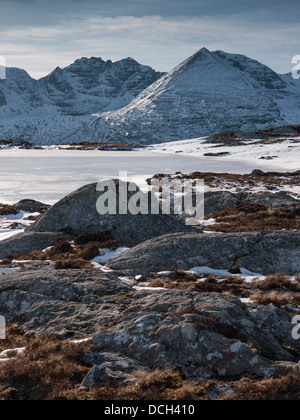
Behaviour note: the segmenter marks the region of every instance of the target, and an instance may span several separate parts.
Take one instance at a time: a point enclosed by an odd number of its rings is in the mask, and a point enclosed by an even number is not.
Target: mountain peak
[[[202,48],[190,57],[190,59],[201,59],[214,56],[213,55],[213,53],[206,48],[204,47]]]
[[[182,63],[180,66],[186,67],[192,65],[196,63],[215,61],[217,59],[216,58],[212,52],[207,49],[208,48],[203,47],[198,51]]]

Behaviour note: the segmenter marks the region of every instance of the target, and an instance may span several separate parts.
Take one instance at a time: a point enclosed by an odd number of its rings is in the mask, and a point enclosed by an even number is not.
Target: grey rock
[[[206,192],[204,201],[205,215],[215,215],[223,211],[235,208],[239,205],[249,203],[257,203],[273,209],[292,208],[300,207],[300,201],[287,194],[281,193],[272,193],[268,192],[252,193],[241,192],[236,194],[226,191],[217,191],[215,192]]]
[[[19,210],[33,213],[35,212],[41,207],[45,208],[47,205],[41,202],[34,200],[29,199],[25,199],[20,201],[14,206]]]
[[[251,174],[253,176],[266,176],[266,173],[264,171],[257,169],[255,170],[253,170]]]
[[[0,242],[0,259],[2,259],[9,255],[17,255],[21,256],[31,252],[35,250],[41,250],[45,249],[50,246],[57,237],[64,236],[61,234],[49,232],[24,232],[11,237],[6,239]]]
[[[179,232],[190,232],[192,229],[180,221],[175,221],[172,217],[160,214],[154,215],[148,214],[128,215],[120,214],[118,206],[117,209],[117,215],[112,214],[100,215],[97,210],[96,205],[98,199],[103,193],[96,191],[97,184],[91,184],[81,188],[63,199],[57,203],[44,215],[34,224],[29,227],[27,231],[40,232],[59,232],[65,229],[70,229],[78,233],[94,233],[106,231],[111,231],[112,238],[116,239],[125,245],[132,246],[139,244],[149,239],[165,234]],[[116,186],[117,196],[117,203],[119,203],[119,197],[120,187],[126,187],[127,183],[117,180],[113,180]],[[134,186],[136,192],[140,193],[150,205],[150,195],[141,193],[138,187]],[[127,204],[135,192],[128,192],[127,200]],[[152,200],[157,200],[152,195]]]
[[[214,192],[205,192],[204,207],[205,215],[207,216],[211,214],[213,215],[219,213],[223,211],[228,210],[237,206],[240,204],[240,200],[237,194],[232,193],[227,191],[218,191]]]
[[[278,316],[280,321],[278,334],[276,338],[251,316],[246,305],[236,298],[215,294],[202,294],[186,291],[166,291],[145,295],[141,293],[137,302],[124,311],[119,324],[103,331],[94,338],[93,343],[99,348],[99,353],[113,351],[124,356],[129,357],[150,368],[157,367],[180,368],[190,380],[200,380],[248,374],[254,374],[261,377],[268,377],[278,372],[275,361],[289,361],[291,366],[296,366],[297,362],[291,354],[281,346],[286,342],[278,336],[285,329],[291,332],[291,322],[292,316],[279,311],[272,319],[271,323],[273,328],[277,327]],[[300,348],[300,343],[294,343],[294,347]],[[193,309],[194,313],[188,313],[187,308]],[[210,321],[212,316],[216,318],[214,322]],[[259,353],[264,351],[264,357]],[[282,372],[282,366],[278,368]]]
[[[242,193],[238,194],[239,199],[241,200],[241,204],[246,203],[257,203],[262,204],[269,208],[275,209],[290,208],[295,208],[300,207],[300,201],[292,197],[288,194],[282,193],[275,193],[263,192],[261,193]]]
[[[168,367],[181,370],[188,380],[202,381],[211,378],[217,379],[250,374],[260,377],[269,377],[297,367],[299,360],[288,350],[288,346],[300,351],[300,341],[292,340],[292,315],[277,309],[252,304],[246,305],[237,298],[214,293],[201,293],[179,290],[136,291],[112,274],[105,274],[96,270],[52,270],[46,269],[5,275],[0,278],[0,313],[9,322],[17,319],[24,332],[33,332],[37,334],[55,333],[66,339],[93,338],[93,347],[83,355],[83,362],[93,367],[81,384],[86,388],[104,385],[128,385],[136,382],[135,370]]]
[[[229,270],[233,265],[245,268],[251,271],[267,275],[281,272],[288,275],[292,275],[300,272],[300,232],[293,232],[283,231],[281,232],[257,232],[226,234],[215,233],[211,234],[199,234],[195,233],[166,235],[146,242],[109,261],[107,265],[113,269],[118,270],[130,269],[133,275],[148,275],[154,272],[169,270],[173,268],[188,269],[199,266],[208,266],[215,269],[224,269]]]
[[[122,312],[132,301],[131,295],[134,293],[133,289],[111,274],[105,274],[96,270],[53,270],[45,269],[44,271],[40,270],[10,274],[0,277],[0,314],[4,316],[8,322],[17,318],[25,332],[33,332],[37,334],[54,333],[67,337],[71,330],[76,338],[86,338],[95,333],[104,325],[109,324],[119,318]]]
[[[89,372],[83,381],[81,386],[89,389],[93,387],[102,386],[106,383],[117,386],[134,384],[138,379],[132,374],[139,369],[143,369],[143,365],[138,363],[137,361],[121,355],[113,353],[95,353],[85,353],[83,357],[83,361],[88,364],[97,364]]]

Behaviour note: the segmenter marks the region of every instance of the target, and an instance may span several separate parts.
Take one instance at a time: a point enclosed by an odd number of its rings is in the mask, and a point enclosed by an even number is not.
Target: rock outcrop
[[[292,275],[300,272],[300,232],[279,231],[281,232],[259,232],[227,234],[213,233],[205,234],[187,233],[166,235],[146,242],[109,261],[108,266],[116,270],[130,269],[135,274],[149,275],[150,273],[173,269],[190,269],[194,267],[207,266],[212,268],[229,270],[233,266],[239,266],[254,272],[267,275],[281,272],[288,275]]]
[[[39,334],[55,333],[67,338],[74,336],[78,338],[85,338],[97,332],[101,326],[108,325],[120,316],[122,310],[132,302],[131,295],[135,291],[129,286],[123,283],[113,275],[103,273],[97,270],[32,270],[23,272],[6,275],[0,278],[0,313],[6,317],[7,323],[19,318],[25,332],[29,331]]]
[[[205,194],[203,203],[199,203],[199,208],[203,204],[205,216],[214,215],[230,209],[232,209],[240,205],[249,203],[250,204],[255,203],[263,205],[269,208],[278,210],[283,208],[290,209],[300,207],[300,201],[290,196],[289,194],[264,192],[258,193],[248,193],[246,192],[234,193],[227,191],[207,191]],[[181,219],[185,219],[188,215],[180,215],[178,216],[174,214],[174,198],[171,201],[171,210],[175,217]]]
[[[156,367],[178,369],[190,380],[200,381],[215,378],[219,379],[237,377],[250,374],[259,377],[268,377],[285,372],[287,367],[297,367],[298,359],[296,355],[300,348],[300,341],[292,340],[292,315],[279,309],[251,304],[244,304],[238,298],[215,293],[199,293],[194,291],[172,290],[137,291],[112,274],[105,274],[96,270],[48,271],[35,270],[30,272],[8,274],[0,278],[0,315],[4,315],[8,321],[17,319],[25,332],[33,332],[38,334],[57,333],[64,339],[93,338],[93,347],[83,355],[84,363],[94,366],[82,384],[87,388],[108,383],[112,384],[131,383],[134,379],[134,370],[141,368],[148,370]]]
[[[42,209],[46,209],[48,206],[45,204],[41,202],[34,200],[28,199],[24,199],[20,201],[14,206],[18,209],[22,211],[31,212],[29,213],[34,213]]]
[[[166,291],[155,293],[139,292],[135,297],[134,303],[123,312],[118,324],[98,334],[92,342],[99,348],[96,354],[113,350],[127,357],[131,358],[149,367],[163,367],[180,368],[189,379],[198,381],[209,378],[222,377],[230,377],[247,374],[253,374],[264,377],[270,376],[280,369],[275,361],[297,361],[283,346],[300,347],[300,343],[295,343],[291,335],[291,316],[278,310],[272,310],[271,320],[269,311],[259,307],[248,307],[236,298],[215,294],[201,294],[185,291]]]
[[[91,184],[83,187],[69,195],[57,203],[44,215],[34,224],[29,227],[27,231],[34,232],[53,232],[72,231],[79,234],[84,232],[90,234],[106,231],[111,231],[111,237],[118,240],[125,245],[132,246],[142,243],[152,238],[166,234],[180,232],[191,232],[192,229],[180,221],[176,221],[170,216],[159,214],[120,214],[119,208],[120,188],[124,188],[128,191],[128,184],[122,181],[116,180],[112,180],[116,187],[117,214],[110,214],[102,215],[97,212],[97,201],[104,192],[97,191],[97,184]],[[127,193],[127,202],[123,203],[127,206],[133,196],[138,192],[149,205],[149,213],[150,211],[150,201],[157,199],[152,195],[148,195],[141,192],[138,187],[132,184],[133,191]]]

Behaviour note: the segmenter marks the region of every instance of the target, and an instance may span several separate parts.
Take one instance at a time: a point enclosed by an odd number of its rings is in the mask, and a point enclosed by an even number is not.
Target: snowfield
[[[248,141],[246,145],[238,146],[217,146],[214,144],[207,144],[207,137],[193,139],[149,146],[146,150],[153,152],[169,154],[190,155],[195,157],[207,159],[208,161],[212,158],[203,156],[208,153],[225,153],[217,158],[223,161],[224,166],[234,163],[239,164],[243,162],[249,165],[263,166],[270,171],[295,171],[299,170],[300,154],[300,137],[288,138],[279,143],[269,144],[262,144],[257,139]],[[266,161],[262,165],[262,159]],[[210,171],[215,172],[214,167]]]

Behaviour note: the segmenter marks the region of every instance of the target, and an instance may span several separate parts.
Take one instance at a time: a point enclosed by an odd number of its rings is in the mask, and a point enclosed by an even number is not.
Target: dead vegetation
[[[22,348],[27,346],[31,339],[31,335],[25,335],[22,329],[17,322],[13,322],[8,325],[7,324],[6,333],[6,340],[0,340],[0,352],[1,352],[8,349],[18,348]],[[7,290],[12,290],[10,286],[6,286],[6,290],[2,289],[0,292]]]
[[[212,173],[214,172],[194,172],[189,174],[185,174],[180,172],[172,175],[162,174],[157,174],[147,180],[148,184],[150,185],[153,179],[161,181],[164,180],[168,181],[175,180],[181,181],[188,180],[203,180],[206,186],[212,189],[224,190],[231,189],[250,191],[253,189],[257,190],[258,187],[263,190],[272,191],[281,191],[280,195],[284,192],[287,186],[292,187],[300,185],[300,171],[283,173],[279,172],[269,172],[255,171],[251,174]]]
[[[268,276],[265,280],[255,282],[253,285],[257,289],[266,291],[267,290],[281,290],[293,292],[300,292],[300,288],[299,277],[297,276],[295,280],[296,281],[293,281],[288,277],[282,274],[278,274],[276,275],[272,275]]]
[[[31,339],[27,344],[25,352],[5,363],[0,365],[0,400],[51,400],[57,398],[59,394],[65,390],[72,388],[81,383],[87,373],[89,368],[82,363],[82,353],[91,344],[77,344],[66,342],[62,342],[55,336],[48,335]]]
[[[150,281],[150,287],[163,287],[169,289],[194,290],[200,293],[220,293],[234,296],[243,298],[247,298],[251,296],[250,286],[244,283],[241,278],[232,276],[228,276],[222,281],[216,277],[211,275],[205,279],[201,280],[198,279],[197,275],[188,273],[186,277],[182,276],[176,279],[172,278],[159,279],[155,279]]]
[[[0,216],[15,215],[19,213],[19,211],[14,205],[0,204]]]
[[[261,204],[253,203],[239,205],[235,208],[224,211],[213,216],[217,223],[208,227],[212,230],[223,232],[258,231],[287,230],[300,230],[300,207],[293,209],[279,209],[281,210],[270,209]]]
[[[44,261],[48,260],[53,261],[56,269],[85,269],[92,268],[90,261],[99,255],[101,249],[107,248],[115,250],[120,246],[119,241],[111,239],[107,240],[107,235],[99,234],[92,235],[84,234],[78,235],[73,243],[62,237],[55,239],[50,248],[43,251],[33,251],[25,255],[19,256],[8,256],[3,260],[2,264],[8,264],[12,262],[12,260],[25,261]],[[94,238],[101,241],[94,242]]]
[[[80,142],[78,143],[72,143],[65,145],[64,149],[71,150],[91,150],[112,151],[131,151],[135,149],[141,148],[146,146],[128,144],[124,143],[112,142],[101,142],[103,143],[95,142]]]
[[[292,372],[280,378],[272,378],[265,380],[259,380],[252,378],[238,378],[231,382],[221,382],[210,380],[200,383],[187,381],[181,371],[174,371],[168,368],[163,369],[157,368],[150,371],[142,369],[130,373],[137,380],[130,385],[114,386],[105,383],[97,388],[85,389],[79,386],[91,367],[85,364],[82,357],[84,353],[95,350],[90,342],[80,343],[64,342],[54,335],[38,336],[24,334],[18,324],[11,324],[8,328],[8,338],[0,350],[9,349],[13,350],[7,356],[13,358],[0,366],[0,400],[131,400],[138,401],[161,400],[194,401],[211,399],[211,395],[216,393],[216,400],[299,400],[299,372]],[[197,328],[218,332],[221,327],[222,333],[230,337],[236,337],[239,332],[226,330],[220,325],[214,316],[203,318]],[[13,349],[18,347],[26,347],[25,351],[18,355]],[[192,307],[187,313],[195,313]]]
[[[233,275],[227,276],[223,279],[210,275],[204,279],[199,279],[196,274],[187,273],[183,270],[175,270],[170,276],[159,278],[149,280],[149,287],[160,287],[168,289],[193,290],[202,293],[216,293],[243,298],[249,298],[254,303],[266,306],[272,304],[276,307],[291,313],[296,314],[300,312],[300,288],[299,275],[294,280],[281,274],[271,275],[264,280],[255,281],[251,283],[246,283],[243,278],[237,275]],[[180,277],[173,273],[181,273]]]
[[[257,400],[269,401],[284,400],[300,400],[300,390],[299,386],[300,380],[300,375],[298,370],[280,378],[273,378],[260,381],[251,380],[246,378],[242,380],[232,384],[233,391],[232,395],[222,398],[225,400]]]
[[[283,293],[279,293],[274,291],[275,292],[268,293],[258,292],[251,296],[251,300],[255,303],[261,305],[269,305],[271,304],[278,308],[286,308],[290,305],[295,306],[299,306],[299,297],[294,297],[288,294]]]

